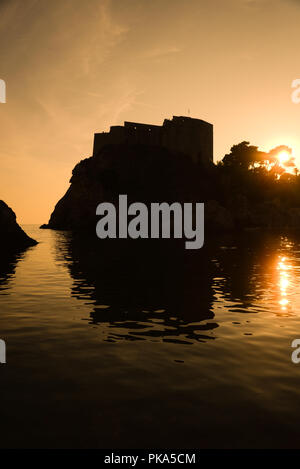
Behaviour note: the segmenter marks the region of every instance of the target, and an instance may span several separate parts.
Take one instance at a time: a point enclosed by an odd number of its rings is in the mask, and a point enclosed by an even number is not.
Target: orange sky
[[[300,30],[300,0],[38,0],[0,0],[0,78],[7,82],[7,104],[0,104],[0,197],[14,209],[21,223],[46,223],[55,204],[67,188],[72,169],[80,159],[91,155],[94,132],[103,130],[127,120],[158,124],[173,115],[189,115],[214,123],[215,161],[223,157],[232,145],[246,139],[266,150],[282,143],[293,147],[297,162],[300,167],[300,106],[291,102],[291,82],[300,76],[299,48]]]

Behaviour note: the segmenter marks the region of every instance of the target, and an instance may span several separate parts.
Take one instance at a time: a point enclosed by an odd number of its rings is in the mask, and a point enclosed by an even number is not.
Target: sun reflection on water
[[[279,288],[279,298],[278,302],[280,306],[282,312],[290,311],[291,307],[290,302],[288,298],[288,294],[291,287],[291,276],[293,272],[293,267],[288,257],[284,256],[280,256],[277,265],[277,269],[279,272],[279,280],[278,284]]]

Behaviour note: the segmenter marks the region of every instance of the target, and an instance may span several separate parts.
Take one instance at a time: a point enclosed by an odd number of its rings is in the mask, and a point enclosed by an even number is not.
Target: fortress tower
[[[93,155],[96,156],[105,145],[114,144],[135,144],[159,146],[167,149],[173,152],[179,152],[184,154],[191,158],[195,163],[201,163],[206,165],[213,161],[213,125],[202,120],[183,116],[173,116],[172,120],[165,119],[162,126],[128,122],[124,122],[124,126],[111,126],[109,132],[96,133],[94,137],[94,142]]]

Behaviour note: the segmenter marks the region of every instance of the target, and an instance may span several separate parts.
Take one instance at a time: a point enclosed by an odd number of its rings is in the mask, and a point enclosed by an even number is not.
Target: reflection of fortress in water
[[[124,126],[111,126],[109,132],[96,133],[94,137],[94,142],[93,155],[96,155],[105,145],[112,144],[133,144],[152,145],[162,147],[176,153],[180,152],[190,157],[196,163],[208,164],[209,162],[213,162],[213,125],[202,120],[188,117],[179,116],[173,116],[173,120],[165,119],[162,126],[128,122],[124,122]]]
[[[112,245],[108,240],[98,243],[90,237],[83,239],[79,237],[72,237],[68,240],[62,236],[57,244],[57,255],[59,260],[65,259],[71,275],[74,281],[71,292],[72,296],[81,301],[88,301],[91,306],[90,323],[96,325],[100,323],[103,327],[104,340],[114,341],[123,340],[144,340],[172,342],[187,344],[215,339],[211,332],[219,326],[213,319],[214,315],[212,311],[213,293],[211,288],[212,280],[211,264],[206,256],[185,256],[176,244],[166,244],[157,240],[145,243],[122,240]],[[202,264],[199,270],[199,259]]]

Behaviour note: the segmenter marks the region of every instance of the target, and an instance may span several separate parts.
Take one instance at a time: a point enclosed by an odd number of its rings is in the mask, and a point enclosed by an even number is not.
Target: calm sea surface
[[[250,232],[238,238],[206,240],[205,247],[198,251],[186,251],[182,245],[171,246],[164,242],[151,243],[134,241],[123,244],[99,242],[96,247],[89,239],[79,241],[66,232],[39,230],[37,226],[25,226],[26,233],[39,241],[38,245],[15,257],[6,257],[0,260],[0,337],[7,343],[7,363],[0,365],[0,447],[59,448],[189,448],[300,447],[300,366],[291,362],[291,342],[300,336],[300,237]]]

